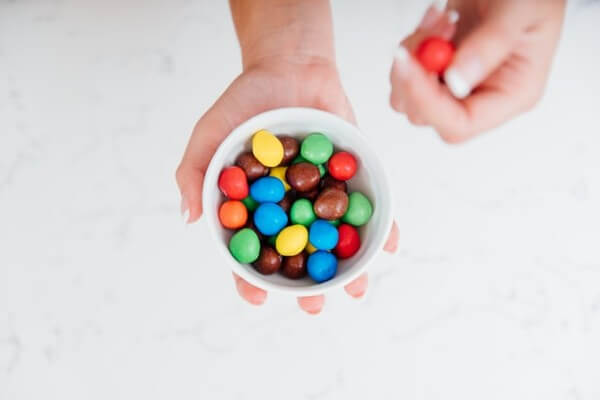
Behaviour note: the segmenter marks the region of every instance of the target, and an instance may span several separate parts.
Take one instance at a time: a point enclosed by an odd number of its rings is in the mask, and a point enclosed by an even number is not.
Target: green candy
[[[309,226],[313,222],[316,220],[316,216],[313,210],[313,205],[308,199],[302,198],[295,201],[292,205],[290,211],[290,217],[292,224],[300,224],[305,226]]]
[[[326,136],[321,133],[312,133],[302,141],[300,152],[301,156],[310,162],[317,165],[325,163],[331,156],[333,152],[333,144]]]
[[[252,263],[258,259],[261,247],[259,239],[256,233],[251,228],[243,228],[235,233],[231,238],[229,242],[229,249],[233,257],[240,263]]]
[[[258,203],[249,195],[248,196],[241,200],[248,210],[248,211],[253,212],[258,207]]]
[[[333,220],[329,220],[328,222],[334,226],[337,227],[339,226],[341,222],[340,219],[337,219]]]
[[[373,211],[373,206],[367,197],[363,194],[359,192],[353,192],[348,197],[348,207],[346,212],[342,218],[342,221],[355,226],[361,226],[368,222],[372,215]]]
[[[324,168],[323,164],[318,164],[317,166],[319,170],[320,176],[321,177],[323,177],[325,175],[326,171],[325,166]]]
[[[275,246],[277,235],[275,235],[268,237],[267,242],[267,243],[273,247],[275,247]]]
[[[307,162],[307,160],[299,154],[293,159],[292,164],[295,164],[303,162]]]

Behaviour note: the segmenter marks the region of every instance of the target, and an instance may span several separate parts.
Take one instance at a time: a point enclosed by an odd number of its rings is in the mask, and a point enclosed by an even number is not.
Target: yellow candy
[[[308,242],[305,249],[309,254],[311,254],[318,250],[309,242]]]
[[[297,224],[285,228],[277,235],[275,246],[278,253],[283,256],[293,256],[299,254],[306,247],[308,240],[308,231],[303,225]]]
[[[287,167],[274,167],[276,168],[271,168],[270,173],[269,175],[277,178],[283,183],[285,191],[287,192],[291,187],[287,182],[285,178],[287,169]]]
[[[260,163],[267,167],[275,167],[280,164],[283,158],[284,154],[283,146],[280,140],[267,130],[260,130],[255,133],[252,139],[252,150],[253,154]]]

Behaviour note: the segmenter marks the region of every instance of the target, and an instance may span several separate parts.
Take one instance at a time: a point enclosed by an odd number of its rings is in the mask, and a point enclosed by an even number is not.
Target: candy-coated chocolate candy
[[[337,227],[341,224],[341,220],[340,219],[337,219],[333,220],[328,220],[329,223],[336,227]]]
[[[252,263],[259,257],[260,247],[260,242],[256,233],[252,230],[248,228],[243,228],[234,234],[229,241],[229,249],[233,257],[240,263]]]
[[[223,194],[230,199],[235,200],[243,200],[248,194],[248,185],[246,176],[244,172],[240,167],[235,166],[231,166],[225,168],[222,170],[218,180],[218,186]]]
[[[315,188],[307,192],[296,192],[296,196],[299,198],[303,198],[307,199],[311,201],[314,201],[320,193],[318,188]]]
[[[441,74],[451,62],[454,54],[454,47],[451,42],[439,37],[430,37],[421,42],[421,43],[416,50],[415,55],[418,60],[425,70],[439,74]]]
[[[300,152],[303,158],[314,164],[321,164],[326,162],[331,156],[333,152],[333,144],[326,136],[321,133],[312,133],[302,141]]]
[[[306,246],[305,251],[309,254],[311,254],[317,251],[317,250],[309,241]]]
[[[275,177],[268,176],[257,179],[250,187],[250,194],[253,199],[259,203],[271,202],[276,203],[282,200],[285,194],[285,190],[281,180]]]
[[[314,204],[314,210],[316,215],[320,218],[330,220],[339,219],[346,213],[349,205],[349,199],[347,194],[340,190],[330,187],[321,191]]]
[[[288,218],[284,210],[278,205],[274,203],[263,203],[259,205],[254,213],[254,223],[257,229],[263,234],[268,236],[276,234],[287,225]]]
[[[321,181],[321,187],[322,189],[331,188],[335,188],[342,191],[347,192],[347,186],[346,182],[337,180],[329,175],[326,175]]]
[[[373,211],[372,205],[368,198],[363,194],[359,192],[353,192],[348,197],[348,208],[342,219],[342,221],[355,226],[361,226],[368,222],[372,215]]]
[[[308,162],[302,162],[300,163],[294,164],[288,167],[286,173],[286,180],[295,190],[303,192],[309,191],[317,187],[320,179],[320,175],[318,167]]]
[[[267,242],[270,246],[275,247],[275,246],[277,235],[273,235],[273,236],[268,237]]]
[[[355,157],[351,154],[347,152],[338,152],[331,157],[328,162],[328,166],[329,174],[334,178],[340,181],[344,181],[348,180],[352,178],[356,172],[357,168],[357,163]]]
[[[284,149],[280,140],[267,130],[260,130],[253,135],[252,142],[252,153],[260,163],[267,167],[274,167],[280,164],[284,156]]]
[[[258,207],[258,203],[250,196],[246,196],[245,198],[241,200],[242,202],[246,207],[248,211],[252,212]]]
[[[271,169],[269,174],[270,176],[278,178],[282,183],[286,192],[291,188],[287,181],[286,180],[286,172],[288,168],[289,167],[285,167],[281,166],[283,167],[275,167]]]
[[[281,206],[283,210],[287,213],[289,212],[295,196],[293,192],[287,192],[282,200],[277,203],[277,204]]]
[[[337,271],[337,259],[332,253],[320,250],[308,256],[307,265],[307,270],[310,277],[315,281],[319,283],[326,281],[334,277]]]
[[[276,248],[279,253],[284,256],[293,256],[299,254],[306,246],[308,239],[308,231],[303,225],[295,224],[285,228],[277,235],[276,242]]]
[[[281,142],[283,146],[284,150],[284,157],[280,164],[287,165],[299,154],[299,142],[295,138],[285,135],[281,135],[277,137]]]
[[[308,256],[306,252],[300,252],[299,254],[292,256],[284,257],[281,269],[281,273],[285,276],[291,279],[299,279],[305,276],[307,272],[306,264]]]
[[[219,211],[219,218],[221,223],[225,228],[232,229],[237,229],[245,225],[248,215],[246,207],[241,201],[237,200],[228,200],[221,204]]]
[[[249,216],[247,219],[247,221],[244,227],[247,228],[252,229],[257,235],[260,241],[262,241],[266,238],[265,237],[256,227],[253,220],[253,217]]]
[[[308,162],[303,156],[299,154],[293,159],[292,164],[296,164],[302,162]]]
[[[326,174],[326,169],[323,164],[318,164],[317,167],[319,171],[319,174],[321,178]]]
[[[268,246],[263,246],[260,251],[258,259],[252,264],[258,272],[262,274],[267,275],[272,274],[279,270],[282,262],[282,258],[272,247]]]
[[[300,198],[295,201],[292,205],[290,211],[290,219],[293,224],[300,224],[305,226],[309,226],[316,220],[316,216],[313,210],[313,205],[308,199]]]
[[[322,220],[317,220],[310,225],[309,234],[309,241],[316,249],[321,250],[330,250],[334,248],[337,244],[339,236],[338,233],[337,228],[331,224],[327,221],[320,219]]]
[[[351,257],[359,250],[361,242],[360,240],[360,236],[356,228],[348,224],[341,224],[338,229],[339,237],[338,243],[335,248],[335,254],[341,259],[345,259]]]
[[[268,174],[269,170],[268,168],[261,164],[251,152],[244,152],[239,155],[236,159],[235,164],[244,170],[245,173],[248,180],[251,182],[259,178]]]

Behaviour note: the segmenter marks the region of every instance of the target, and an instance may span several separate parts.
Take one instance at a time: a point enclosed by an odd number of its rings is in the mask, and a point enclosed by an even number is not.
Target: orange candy
[[[241,201],[235,200],[230,200],[223,202],[219,209],[219,218],[221,223],[225,228],[232,229],[236,229],[244,226],[247,220],[248,216],[247,210],[245,206]]]

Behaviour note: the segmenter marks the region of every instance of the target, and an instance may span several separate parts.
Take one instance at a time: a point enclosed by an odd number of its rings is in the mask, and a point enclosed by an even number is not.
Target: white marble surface
[[[193,123],[240,70],[238,50],[225,2],[181,0],[174,1],[0,0],[0,399],[332,399],[347,398],[600,400],[600,48],[600,2],[572,8],[546,96],[536,110],[462,147],[445,145],[426,129],[414,128],[387,107],[388,71],[392,45],[414,24],[425,3],[386,0],[373,7],[358,1],[336,1],[335,10],[338,56],[341,72],[362,128],[379,144],[395,183],[401,240],[397,256],[382,256],[371,272],[372,284],[368,298],[358,303],[337,292],[330,296],[323,314],[312,318],[298,310],[293,299],[272,295],[261,309],[249,306],[237,298],[229,271],[221,268],[202,223],[185,229],[179,220],[174,171]]]

